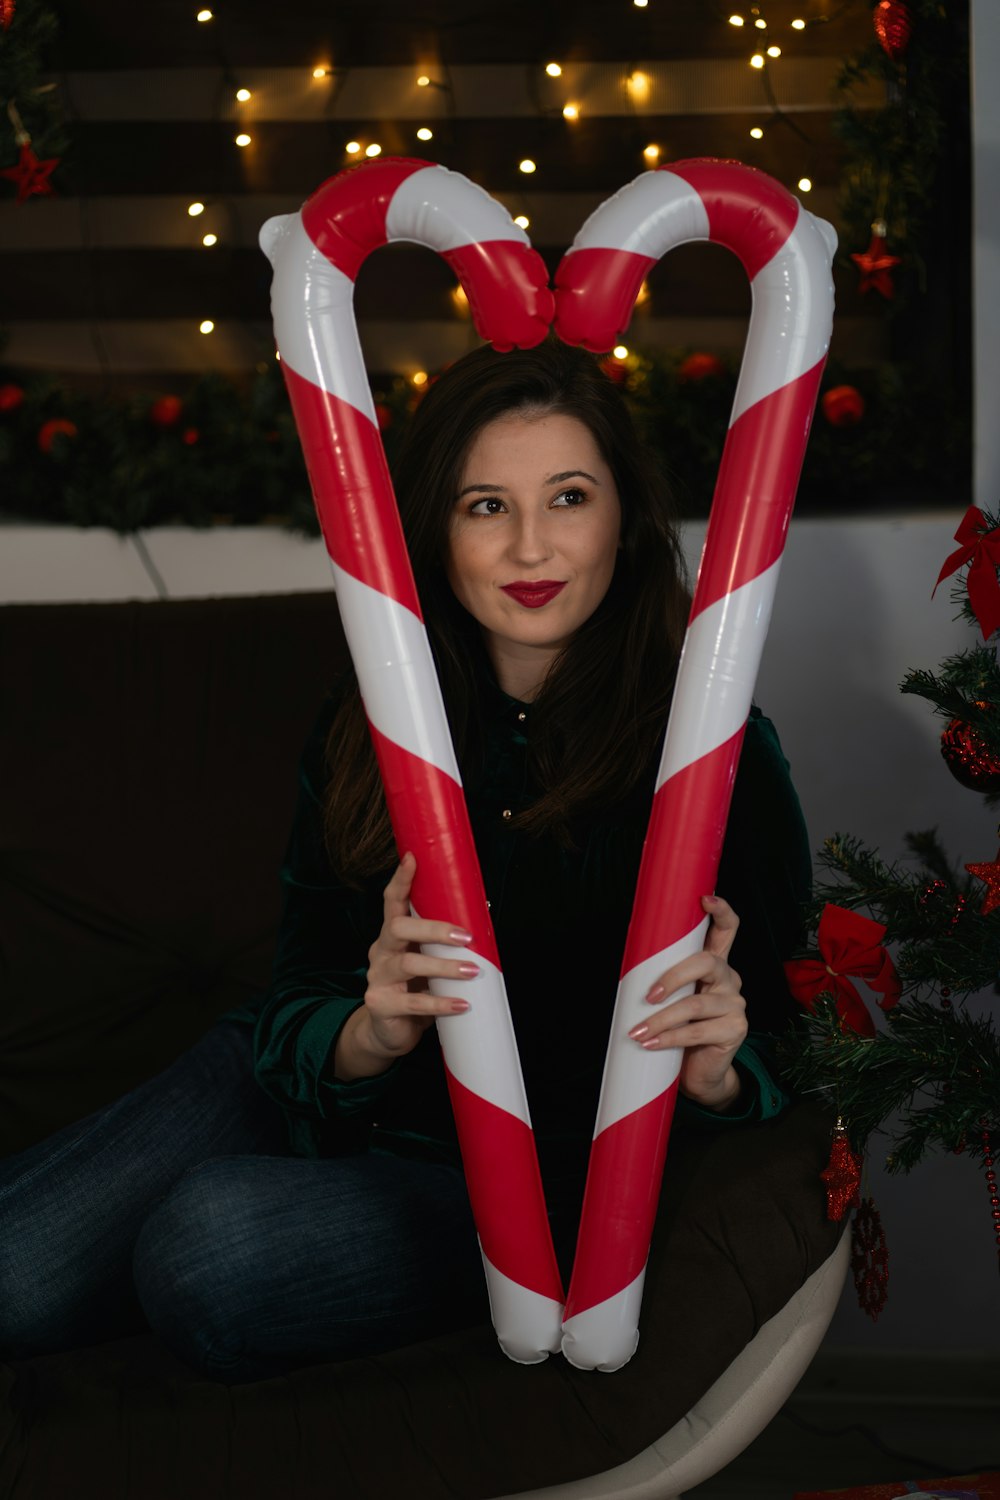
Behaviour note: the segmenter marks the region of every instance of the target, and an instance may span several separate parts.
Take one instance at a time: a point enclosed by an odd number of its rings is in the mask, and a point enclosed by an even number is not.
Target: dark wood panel
[[[832,114],[819,112],[782,119],[760,114],[583,119],[571,124],[560,118],[439,121],[432,143],[416,140],[417,122],[264,122],[251,126],[252,145],[243,149],[234,146],[235,126],[224,122],[129,123],[81,123],[74,128],[73,153],[61,171],[62,193],[131,195],[189,193],[216,197],[249,193],[306,194],[352,161],[343,148],[350,139],[381,144],[383,153],[439,161],[496,192],[543,191],[612,192],[646,168],[642,149],[651,142],[660,146],[665,161],[701,156],[736,158],[755,165],[791,185],[805,173],[821,188],[837,182],[840,148],[831,130]],[[518,169],[524,156],[536,161],[538,170],[528,177]],[[761,124],[766,132],[761,142],[750,139],[749,130]]]
[[[59,7],[62,27],[55,63],[65,69],[105,69],[203,65],[223,61],[236,65],[290,66],[325,58],[342,67],[421,63],[437,58],[442,64],[543,62],[551,58],[636,61],[660,58],[742,57],[749,51],[750,27],[734,28],[726,20],[734,8],[750,18],[750,5],[712,0],[654,0],[643,10],[625,0],[413,0],[289,0],[277,7],[271,0],[219,0],[215,22],[196,24],[194,0],[63,0]],[[767,0],[768,39],[793,47],[799,55],[845,55],[871,40],[870,0]],[[798,15],[809,22],[804,32],[791,32],[789,22]]]

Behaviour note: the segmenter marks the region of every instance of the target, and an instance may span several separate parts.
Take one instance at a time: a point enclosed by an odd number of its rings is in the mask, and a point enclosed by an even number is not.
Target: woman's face
[[[472,442],[460,476],[459,492],[449,525],[446,566],[449,583],[460,603],[480,623],[500,687],[525,701],[535,696],[552,661],[603,600],[614,574],[622,513],[615,481],[590,431],[580,420],[561,413],[502,416],[483,427]]]

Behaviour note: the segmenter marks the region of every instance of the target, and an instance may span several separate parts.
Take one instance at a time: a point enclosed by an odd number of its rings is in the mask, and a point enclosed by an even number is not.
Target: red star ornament
[[[862,272],[858,288],[859,294],[874,289],[890,301],[894,295],[894,288],[891,275],[892,269],[900,264],[900,258],[887,254],[885,248],[887,243],[884,236],[873,232],[868,249],[863,253],[856,253],[851,256]]]
[[[983,863],[973,863],[965,865],[966,870],[984,883],[987,887],[987,894],[981,908],[981,914],[985,915],[989,914],[1000,905],[1000,852],[995,862]]]
[[[25,142],[20,145],[18,164],[14,167],[0,170],[0,178],[7,178],[17,185],[16,201],[20,203],[34,195],[49,195],[55,192],[48,178],[59,163],[59,157],[40,161],[36,156],[29,142]]]
[[[832,1144],[830,1161],[827,1167],[819,1176],[826,1185],[827,1205],[827,1218],[831,1221],[841,1221],[846,1213],[858,1200],[861,1175],[862,1161],[851,1149],[844,1124],[838,1119]]]

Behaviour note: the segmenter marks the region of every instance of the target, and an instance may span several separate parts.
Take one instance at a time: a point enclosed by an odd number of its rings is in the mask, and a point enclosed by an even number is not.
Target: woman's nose
[[[518,518],[512,539],[512,553],[519,561],[536,563],[552,555],[552,547],[545,516],[523,515]]]

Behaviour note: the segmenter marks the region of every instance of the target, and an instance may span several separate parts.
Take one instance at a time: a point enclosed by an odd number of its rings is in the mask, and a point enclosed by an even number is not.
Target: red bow
[[[851,975],[864,979],[869,987],[882,996],[878,1003],[884,1010],[892,1007],[900,1000],[901,984],[889,954],[881,943],[887,928],[860,914],[828,903],[821,916],[817,936],[820,958],[788,961],[784,966],[792,994],[807,1010],[814,1010],[816,998],[824,991],[833,995],[838,1013],[845,1025],[861,1035],[875,1036],[874,1023],[857,989],[846,976]]]
[[[970,603],[986,641],[1000,626],[1000,586],[997,579],[997,568],[1000,564],[1000,527],[987,532],[985,516],[976,506],[969,506],[954,537],[962,545],[949,556],[943,566],[932,594],[944,579],[967,563],[971,563],[966,581]]]

